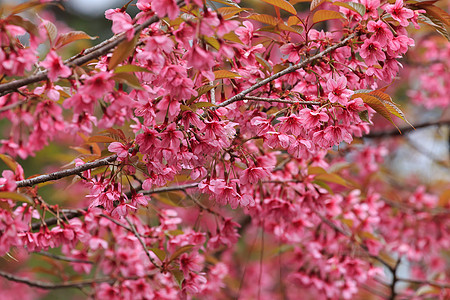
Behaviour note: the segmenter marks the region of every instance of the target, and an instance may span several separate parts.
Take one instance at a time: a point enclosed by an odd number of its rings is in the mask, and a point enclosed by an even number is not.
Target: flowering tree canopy
[[[415,128],[450,125],[444,113],[450,105],[450,54],[449,35],[450,17],[438,1],[404,0],[364,0],[346,1],[262,0],[270,10],[266,14],[237,0],[138,0],[104,13],[112,25],[113,37],[71,56],[78,45],[97,38],[57,22],[44,8],[62,3],[44,0],[33,0],[22,4],[0,6],[0,107],[1,123],[0,158],[4,167],[0,180],[0,282],[2,299],[32,299],[58,289],[78,288],[75,298],[114,299],[300,299],[385,299],[442,299],[450,297],[449,271],[450,227],[450,189],[448,176],[425,183],[414,177],[397,174],[391,156]],[[447,172],[450,166],[445,158],[436,160]],[[428,109],[433,119],[424,119],[424,109]],[[138,12],[129,15],[133,5]]]

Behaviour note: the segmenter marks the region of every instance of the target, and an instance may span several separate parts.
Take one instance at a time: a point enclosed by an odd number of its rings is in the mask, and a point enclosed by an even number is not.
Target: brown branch
[[[233,103],[245,99],[246,95],[270,82],[287,74],[291,73],[308,65],[315,61],[320,59],[327,54],[345,45],[352,39],[357,36],[357,33],[352,33],[347,37],[340,42],[334,45],[329,47],[315,55],[308,58],[301,62],[295,65],[289,67],[262,80],[256,84],[245,90],[239,93],[225,101],[210,109],[216,109],[219,107],[224,107]]]
[[[397,271],[401,261],[401,258],[399,258],[396,262],[395,266],[394,267],[391,271],[391,272],[393,276],[392,281],[390,285],[391,295],[389,299],[391,300],[395,300],[395,298],[397,294],[395,290],[396,283],[398,282]]]
[[[46,256],[52,258],[59,260],[64,261],[75,263],[93,264],[94,262],[86,260],[84,260],[68,257],[55,254],[43,251],[39,252],[34,252],[34,254]]]
[[[417,129],[434,126],[437,126],[450,125],[450,120],[441,120],[439,121],[423,123],[423,124],[414,125],[414,127],[408,127],[400,128],[401,133],[396,129],[391,130],[387,131],[377,132],[373,132],[363,136],[365,138],[374,138],[391,137],[400,136]]]
[[[143,194],[150,195],[150,194],[167,192],[172,191],[184,190],[198,187],[198,183],[191,183],[193,184],[188,184],[176,186],[171,186],[159,188],[148,191],[143,190]]]
[[[51,289],[74,288],[80,288],[98,283],[113,283],[119,280],[136,280],[143,277],[140,276],[136,276],[117,279],[112,278],[108,277],[89,279],[77,281],[71,281],[60,283],[52,283],[34,280],[14,275],[0,270],[0,276],[8,280],[12,281],[26,284],[29,286],[44,289]],[[145,276],[151,276],[155,275],[150,273]]]
[[[160,267],[151,256],[147,247],[143,240],[141,239],[140,235],[137,231],[134,225],[129,219],[125,217],[125,219],[131,227],[132,231],[142,246],[145,253],[151,263],[157,268],[161,269],[161,265]]]
[[[320,102],[312,101],[300,101],[284,99],[276,98],[270,98],[258,97],[250,96],[246,96],[242,99],[244,100],[248,100],[264,102],[275,103],[297,104],[308,105],[318,105],[322,104]]]
[[[409,283],[421,285],[428,285],[433,286],[444,289],[450,289],[450,284],[448,283],[443,283],[435,281],[429,280],[418,280],[403,278],[397,278],[397,281],[407,282]]]
[[[75,167],[71,169],[63,170],[55,172],[48,174],[42,175],[28,179],[22,180],[16,182],[17,187],[33,186],[33,185],[49,181],[56,180],[73,175],[75,175],[88,170],[102,166],[107,165],[117,159],[117,155],[113,155],[108,157],[104,158]]]

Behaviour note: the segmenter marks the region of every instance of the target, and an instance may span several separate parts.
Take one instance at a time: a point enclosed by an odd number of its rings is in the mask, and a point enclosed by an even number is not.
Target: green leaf
[[[208,102],[198,102],[191,105],[193,106],[197,109],[208,107],[215,107],[216,105],[212,103]]]
[[[173,276],[174,276],[175,280],[181,290],[182,287],[182,283],[184,280],[184,276],[182,271],[178,270],[172,270],[170,271]]]
[[[139,90],[143,89],[137,77],[132,73],[128,73],[123,72],[119,73],[116,73],[116,74],[112,76],[112,79],[126,84],[134,88],[135,89],[139,89]]]
[[[262,1],[270,4],[277,7],[282,9],[294,15],[297,15],[297,12],[295,8],[288,2],[284,0],[262,0]]]
[[[206,37],[205,35],[204,39],[207,43],[215,49],[218,50],[220,49],[220,44],[217,40],[216,38],[212,37]]]
[[[162,250],[158,248],[150,248],[149,250],[153,252],[159,259],[161,262],[165,260],[166,256],[166,253]]]
[[[358,13],[359,15],[364,16],[366,12],[366,8],[363,4],[354,2],[334,2],[333,5],[335,5],[343,7]]]
[[[108,65],[108,69],[111,70],[113,69],[131,55],[135,48],[139,35],[137,35],[130,41],[126,40],[119,44],[116,49],[115,49],[111,58]]]
[[[344,179],[340,176],[336,174],[332,173],[328,174],[320,174],[315,177],[315,180],[319,180],[327,182],[334,183],[347,187],[349,186],[349,183]]]
[[[0,199],[8,199],[21,202],[25,202],[31,204],[33,204],[33,201],[27,196],[26,195],[15,192],[0,192]]]
[[[17,162],[10,156],[6,154],[0,154],[0,159],[14,172],[16,171],[17,167]]]
[[[262,14],[255,14],[250,16],[249,15],[248,19],[256,20],[257,21],[266,24],[270,25],[275,26],[279,23],[278,22],[276,18],[270,15]]]
[[[226,34],[223,37],[223,39],[233,42],[243,44],[243,43],[240,39],[236,34],[235,32],[230,32]]]
[[[213,72],[215,76],[215,80],[223,79],[228,78],[234,78],[241,77],[241,75],[237,74],[237,73],[226,70],[218,70]]]
[[[344,19],[344,16],[340,13],[335,11],[327,10],[320,10],[315,12],[312,19],[313,21],[313,23],[318,23],[324,21],[335,19]]]
[[[169,263],[178,258],[180,255],[189,251],[195,246],[193,245],[187,245],[179,248],[172,254],[169,260]]]
[[[55,49],[58,49],[68,44],[78,40],[84,40],[88,39],[93,40],[98,38],[98,36],[93,37],[89,35],[82,31],[71,31],[66,33],[60,34],[55,44]]]
[[[151,73],[151,71],[144,67],[139,66],[130,64],[126,65],[119,66],[114,69],[114,73],[131,72],[147,72]]]

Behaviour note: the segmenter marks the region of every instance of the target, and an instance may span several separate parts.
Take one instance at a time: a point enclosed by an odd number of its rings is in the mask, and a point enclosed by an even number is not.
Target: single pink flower
[[[40,65],[48,70],[47,76],[51,81],[55,81],[60,77],[65,78],[71,75],[72,72],[70,68],[65,65],[62,61],[61,57],[57,55],[57,53],[53,50],[51,50],[47,55],[44,61],[40,62]]]

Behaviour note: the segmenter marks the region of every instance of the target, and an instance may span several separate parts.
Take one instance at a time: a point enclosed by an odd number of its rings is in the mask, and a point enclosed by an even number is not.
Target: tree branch
[[[94,264],[94,262],[86,260],[84,260],[68,257],[55,254],[48,252],[42,251],[40,252],[33,252],[34,254],[46,256],[52,258],[59,260],[64,261],[75,263]]]
[[[439,121],[429,122],[417,125],[414,125],[414,127],[408,127],[400,128],[401,133],[396,129],[386,131],[369,133],[369,134],[362,136],[365,138],[374,138],[391,137],[400,136],[411,131],[422,128],[434,126],[450,125],[450,120],[441,120]]]
[[[21,283],[27,284],[28,286],[35,287],[43,289],[50,289],[73,288],[80,288],[94,284],[99,283],[113,283],[120,279],[116,279],[109,277],[91,279],[76,281],[72,281],[61,283],[50,283],[41,281],[33,280],[26,278],[20,277],[0,270],[0,276],[8,280]],[[128,277],[120,280],[135,280],[141,278],[140,276],[135,276],[133,277]],[[154,274],[150,274],[146,276],[151,276]]]
[[[312,101],[298,101],[285,99],[275,98],[267,98],[250,96],[246,96],[242,99],[244,100],[248,100],[264,102],[275,103],[297,104],[310,105],[318,105],[322,104],[320,102]]]
[[[131,227],[132,231],[142,246],[145,253],[149,260],[156,268],[161,269],[161,265],[160,267],[151,256],[147,247],[143,240],[141,239],[140,235],[137,231],[133,223],[126,217],[125,218],[125,219]]]
[[[113,155],[108,157],[91,162],[89,162],[71,169],[63,170],[48,174],[42,175],[29,179],[22,180],[16,182],[17,187],[33,186],[33,185],[49,181],[56,180],[73,175],[95,168],[109,164],[117,159],[117,155]]]
[[[418,280],[403,278],[397,278],[397,281],[407,282],[409,283],[421,285],[427,285],[434,286],[440,288],[446,289],[450,289],[450,284],[448,283],[443,283],[435,281],[429,280]]]
[[[345,45],[352,39],[357,36],[357,33],[352,33],[347,37],[340,42],[334,45],[327,48],[321,52],[317,54],[306,59],[300,63],[289,67],[262,80],[256,84],[234,96],[212,108],[213,109],[220,107],[224,107],[233,103],[244,99],[246,95],[272,81],[285,75],[293,72],[304,67],[321,58],[332,51],[341,47]]]

